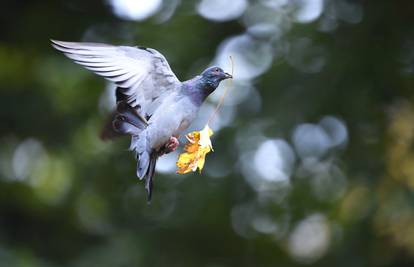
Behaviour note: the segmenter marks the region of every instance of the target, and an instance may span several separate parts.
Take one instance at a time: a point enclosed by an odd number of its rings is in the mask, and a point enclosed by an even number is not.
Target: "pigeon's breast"
[[[185,97],[174,97],[169,100],[156,111],[153,115],[149,121],[150,124],[147,130],[149,134],[151,146],[152,148],[157,149],[167,143],[171,136],[180,134],[180,132],[188,128],[197,115],[199,107],[193,104],[189,98]]]

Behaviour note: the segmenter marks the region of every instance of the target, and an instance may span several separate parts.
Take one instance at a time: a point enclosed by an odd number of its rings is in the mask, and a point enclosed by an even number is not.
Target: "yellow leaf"
[[[213,134],[213,132],[207,124],[201,131],[195,131],[185,135],[189,142],[185,146],[184,153],[180,154],[178,160],[176,164],[178,168],[176,173],[183,174],[199,169],[200,173],[203,168],[205,161],[206,154],[213,150],[212,145],[210,138]]]

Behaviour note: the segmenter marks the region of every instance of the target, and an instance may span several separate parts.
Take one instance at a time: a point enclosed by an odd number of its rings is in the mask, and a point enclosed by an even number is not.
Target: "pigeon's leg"
[[[179,142],[177,138],[178,137],[173,136],[171,138],[170,136],[169,142],[165,145],[166,151],[166,153],[169,153],[174,151],[178,148],[179,144]]]
[[[160,150],[160,155],[166,154],[170,153],[174,151],[178,148],[179,144],[178,138],[174,136],[171,136],[169,140]]]

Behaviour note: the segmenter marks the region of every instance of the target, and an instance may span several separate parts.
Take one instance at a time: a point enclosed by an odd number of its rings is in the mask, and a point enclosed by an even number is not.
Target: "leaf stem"
[[[211,125],[212,122],[218,113],[219,109],[220,109],[224,102],[224,100],[227,95],[229,90],[232,86],[233,82],[233,78],[231,78],[230,83],[230,84],[225,87],[225,90],[223,94],[220,98],[218,103],[215,109],[208,119],[207,125]],[[233,58],[234,57],[230,56],[229,57],[231,64],[231,74],[233,77],[234,71],[234,63]]]

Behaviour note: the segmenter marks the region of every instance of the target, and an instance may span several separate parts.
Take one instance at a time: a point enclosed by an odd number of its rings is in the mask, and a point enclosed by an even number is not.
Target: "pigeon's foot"
[[[161,152],[161,155],[170,153],[174,151],[178,148],[179,144],[179,142],[177,138],[173,136],[171,136],[168,142],[162,148],[160,152]]]
[[[177,138],[173,136],[171,137],[170,138],[168,142],[165,146],[166,153],[169,153],[174,151],[178,148],[179,144],[179,142]]]

